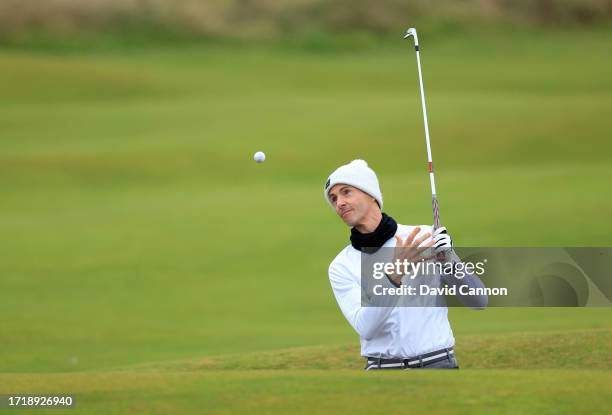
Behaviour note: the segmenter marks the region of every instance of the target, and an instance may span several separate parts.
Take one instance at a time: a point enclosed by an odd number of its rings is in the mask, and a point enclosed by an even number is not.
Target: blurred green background
[[[0,5],[0,218],[0,393],[75,393],[82,413],[185,413],[390,412],[405,410],[404,393],[414,413],[602,413],[612,390],[612,312],[608,309],[449,309],[462,369],[457,373],[417,373],[364,376],[357,337],[339,311],[327,280],[327,265],[348,242],[348,231],[323,200],[321,188],[330,171],[354,158],[365,158],[377,172],[385,195],[385,211],[405,224],[428,224],[432,220],[414,49],[401,37],[409,25],[418,28],[442,220],[460,246],[609,246],[612,241],[612,195],[610,191],[612,111],[612,2],[571,0],[427,2],[373,1],[87,1],[4,1]],[[265,164],[253,163],[252,154],[260,149],[268,155]]]

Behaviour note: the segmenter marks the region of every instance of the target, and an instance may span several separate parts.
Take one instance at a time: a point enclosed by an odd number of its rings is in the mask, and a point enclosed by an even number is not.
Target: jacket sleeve
[[[485,294],[476,295],[460,294],[459,287],[463,285],[471,289],[481,288],[485,288],[485,286],[481,279],[474,273],[465,272],[465,276],[460,279],[452,275],[443,276],[442,279],[450,286],[457,286],[457,296],[464,306],[469,307],[475,310],[481,310],[487,307],[488,303],[488,296]],[[457,263],[461,261],[455,252],[451,250],[451,260]]]
[[[362,306],[362,292],[360,282],[355,280],[348,269],[344,265],[333,262],[329,268],[329,278],[334,294],[339,306],[345,317],[362,338],[369,340],[373,338],[386,321],[398,300],[398,296],[380,296],[376,302],[377,306]],[[379,283],[384,287],[391,288],[394,287],[387,278],[382,278]]]

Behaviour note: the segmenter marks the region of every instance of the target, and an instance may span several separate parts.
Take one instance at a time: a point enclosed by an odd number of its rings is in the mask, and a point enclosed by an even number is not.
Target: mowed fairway
[[[385,198],[385,211],[403,223],[428,224],[432,220],[414,50],[400,41],[360,48],[244,45],[184,45],[90,52],[0,51],[0,393],[74,393],[79,413],[375,413],[478,413],[606,413],[612,391],[612,309],[449,309],[461,371],[364,374],[359,356],[358,339],[337,308],[326,276],[329,263],[348,241],[348,231],[322,199],[322,186],[332,169],[354,158],[365,158],[378,173]],[[420,38],[442,220],[460,246],[611,246],[612,195],[609,183],[612,172],[612,62],[609,31],[596,32],[511,34],[494,32]],[[251,161],[256,150],[267,152],[264,165]]]

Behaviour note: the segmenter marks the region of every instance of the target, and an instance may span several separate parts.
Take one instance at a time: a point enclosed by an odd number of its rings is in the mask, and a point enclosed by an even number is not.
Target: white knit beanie
[[[333,209],[333,205],[329,197],[328,191],[336,184],[345,184],[350,185],[372,196],[378,203],[381,210],[383,206],[383,199],[378,180],[376,174],[368,165],[366,161],[358,159],[352,161],[348,164],[339,167],[330,175],[325,184],[324,189],[324,197]]]

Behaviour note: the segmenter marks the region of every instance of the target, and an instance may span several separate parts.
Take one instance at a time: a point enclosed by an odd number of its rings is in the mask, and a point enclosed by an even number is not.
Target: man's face
[[[328,193],[329,198],[339,217],[348,225],[353,227],[362,222],[369,210],[373,207],[372,204],[377,204],[373,197],[366,193],[352,186],[344,184],[335,184]]]

